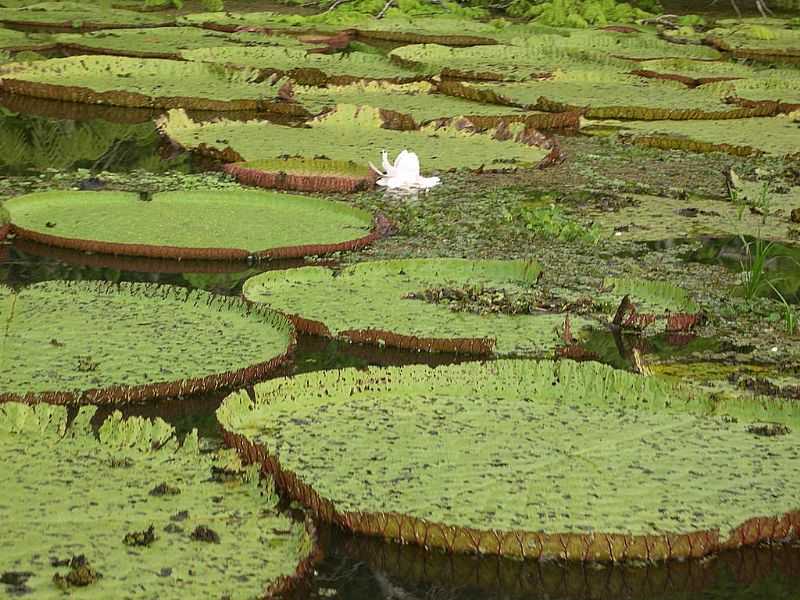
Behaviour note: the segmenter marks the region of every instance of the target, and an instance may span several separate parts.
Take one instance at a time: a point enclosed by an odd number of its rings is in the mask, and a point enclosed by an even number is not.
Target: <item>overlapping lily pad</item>
[[[223,260],[244,260],[251,256],[269,258],[288,258],[360,248],[380,237],[369,213],[345,204],[316,198],[258,191],[210,191],[163,192],[150,195],[133,192],[53,191],[19,196],[6,202],[16,235],[37,242],[79,250],[148,257]]]
[[[174,142],[188,149],[201,151],[233,162],[275,159],[288,155],[308,158],[321,157],[341,161],[351,161],[362,167],[377,159],[382,149],[388,149],[393,155],[406,148],[413,149],[419,156],[424,169],[484,168],[488,170],[532,166],[540,163],[557,150],[549,138],[522,123],[500,126],[488,131],[481,131],[468,119],[453,119],[443,123],[433,123],[411,131],[390,130],[393,121],[409,117],[371,107],[339,105],[336,109],[306,123],[304,128],[287,127],[263,121],[236,122],[224,119],[209,123],[200,123],[190,120],[183,111],[170,111],[167,119],[161,122],[161,131]]]
[[[16,292],[4,287],[0,289],[0,320],[4,324],[0,338],[0,401],[20,400],[55,402],[117,402],[186,395],[253,382],[284,363],[294,344],[294,330],[284,318],[268,310],[253,310],[237,299],[215,297],[204,292],[144,284],[109,284],[93,282],[44,282]]]
[[[53,38],[61,47],[73,53],[92,54],[102,54],[133,57],[181,59],[181,52],[200,48],[244,45],[291,46],[301,47],[302,43],[293,37],[277,35],[272,36],[244,33],[231,35],[190,27],[162,27],[97,31],[81,34],[60,34]]]
[[[360,263],[337,271],[322,267],[306,267],[289,271],[265,273],[248,280],[242,291],[248,300],[265,304],[291,317],[298,330],[353,341],[432,351],[452,351],[469,353],[526,354],[546,354],[560,344],[560,328],[564,321],[563,315],[541,311],[512,313],[503,309],[516,296],[533,297],[540,268],[536,263],[525,261],[474,261],[459,259],[410,259]],[[470,290],[491,290],[487,295],[495,299],[493,304],[484,304],[482,297],[469,302]],[[586,321],[575,317],[573,326],[577,334]],[[464,303],[448,302],[450,297],[464,297]]]
[[[279,90],[256,69],[232,69],[219,65],[169,60],[106,56],[77,56],[31,63],[6,65],[0,69],[0,89],[16,94],[76,102],[132,107],[177,107],[202,110],[262,110],[288,114],[305,115],[305,111],[296,104],[276,100]]]
[[[52,39],[48,36],[43,35],[29,34],[19,31],[4,28],[0,28],[0,49],[10,52],[29,51],[33,51],[45,49],[52,45]]]
[[[0,8],[0,23],[20,27],[46,28],[56,30],[80,30],[87,31],[101,29],[147,27],[156,27],[170,25],[174,20],[170,17],[158,14],[113,8],[92,2],[48,1],[17,8]]]
[[[704,556],[724,549],[797,535],[800,530],[799,484],[784,477],[799,468],[800,415],[796,406],[761,401],[725,404],[655,378],[641,377],[596,363],[501,361],[483,364],[471,363],[440,368],[414,367],[309,374],[257,385],[255,402],[242,392],[228,397],[217,413],[229,443],[251,458],[256,458],[290,496],[306,504],[321,519],[355,531],[452,551],[577,560],[655,560]],[[765,438],[753,432],[759,423],[776,421],[788,427],[784,435]]]
[[[237,47],[208,47],[180,52],[186,60],[254,68],[287,75],[299,83],[347,83],[360,80],[390,80],[398,82],[417,80],[421,78],[420,74],[392,63],[384,56],[368,53],[331,54],[309,53],[303,48],[264,46],[249,46]]]
[[[701,86],[691,90],[680,82],[640,77],[632,74],[620,73],[616,68],[598,66],[554,72],[550,77],[522,82],[466,83],[441,87],[442,92],[476,100],[536,110],[559,111],[581,110],[587,117],[650,120],[684,120],[739,119],[747,117],[770,116],[781,112],[781,107],[773,103],[757,103],[751,106],[732,106],[727,99],[732,93],[729,87]],[[715,85],[727,85],[735,82]]]
[[[201,448],[195,431],[179,443],[171,426],[159,419],[123,418],[117,413],[105,420],[95,435],[90,422],[96,408],[85,406],[69,424],[66,408],[46,405],[30,406],[11,403],[0,405],[0,448],[4,456],[4,493],[0,513],[8,540],[24,540],[24,543],[5,544],[0,552],[7,594],[49,599],[76,596],[92,599],[137,596],[170,599],[212,595],[233,598],[272,597],[293,587],[312,565],[315,541],[312,529],[279,514],[271,479],[260,484],[257,471],[243,468],[234,453]]]

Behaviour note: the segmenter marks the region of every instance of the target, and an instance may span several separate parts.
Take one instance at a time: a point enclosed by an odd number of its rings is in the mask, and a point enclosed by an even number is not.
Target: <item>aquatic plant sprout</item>
[[[729,548],[797,535],[800,530],[799,481],[784,475],[800,468],[800,408],[794,403],[752,399],[726,402],[654,377],[643,377],[595,363],[503,360],[432,368],[426,366],[313,373],[256,385],[254,401],[243,391],[229,396],[217,412],[228,443],[274,476],[281,490],[307,506],[317,517],[353,531],[456,552],[580,560],[657,560],[705,556]],[[766,421],[786,425],[784,434],[766,438],[752,432]]]
[[[415,153],[404,150],[398,154],[393,164],[388,161],[388,153],[384,150],[382,154],[382,162],[383,172],[379,170],[370,162],[370,166],[381,178],[377,180],[376,184],[389,189],[421,189],[426,190],[434,187],[440,183],[440,177],[421,177],[419,157]]]

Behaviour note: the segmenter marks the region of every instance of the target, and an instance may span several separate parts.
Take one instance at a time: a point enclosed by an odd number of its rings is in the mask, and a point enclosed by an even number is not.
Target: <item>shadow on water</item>
[[[684,260],[706,264],[719,265],[738,273],[747,272],[750,267],[750,253],[754,252],[756,238],[731,236],[722,238],[701,238],[703,246],[684,255]],[[778,243],[767,244],[768,253],[764,268],[769,281],[786,301],[793,304],[800,303],[800,248]],[[765,284],[758,295],[780,299],[770,285]]]
[[[347,534],[333,527],[321,526],[321,540],[324,558],[306,587],[299,592],[295,600],[338,598],[345,600],[765,600],[800,600],[800,547],[790,546],[750,549],[705,560],[653,565],[590,565],[528,562],[490,557],[454,556]],[[71,280],[142,281],[200,288],[227,295],[238,295],[245,278],[269,268],[289,268],[304,264],[265,263],[252,268],[237,263],[187,262],[118,257],[59,250],[21,241],[0,246],[0,283],[22,286],[54,279]],[[477,358],[460,355],[430,354],[344,343],[318,337],[300,336],[294,362],[273,377],[329,369],[413,364],[442,365]],[[161,417],[175,426],[180,436],[197,427],[200,436],[221,441],[214,412],[229,391],[224,390],[213,394],[141,404],[100,407],[95,418],[96,424],[117,409],[127,416]],[[607,363],[627,370],[631,348],[660,357],[718,349],[718,341],[701,338],[658,336],[645,339],[627,336],[615,337],[604,331],[595,331],[586,339],[586,346]]]

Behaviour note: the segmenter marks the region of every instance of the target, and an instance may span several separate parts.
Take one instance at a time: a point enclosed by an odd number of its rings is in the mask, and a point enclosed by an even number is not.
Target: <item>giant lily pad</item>
[[[790,219],[791,211],[800,205],[800,188],[795,188],[781,193],[768,193],[768,205],[763,216],[751,211],[744,205],[736,205],[731,201],[693,197],[681,199],[646,196],[635,196],[637,201],[614,212],[590,210],[583,215],[587,220],[592,220],[604,234],[614,235],[616,239],[634,241],[651,241],[669,239],[689,239],[704,236],[731,236],[746,235],[778,241],[795,242],[798,235],[796,225]]]
[[[33,51],[45,49],[52,45],[53,41],[49,36],[29,34],[11,29],[0,28],[0,49],[10,52],[27,51]]]
[[[89,2],[51,1],[32,4],[19,8],[0,8],[0,23],[13,25],[64,30],[90,30],[120,28],[151,27],[167,26],[173,22],[172,18],[150,13],[112,8]]]
[[[409,117],[371,107],[339,105],[336,109],[306,123],[304,128],[289,127],[262,121],[237,122],[224,119],[208,123],[199,123],[192,120],[182,111],[170,111],[167,118],[160,125],[162,132],[174,142],[188,149],[201,151],[231,161],[253,161],[282,158],[287,155],[308,158],[323,157],[339,161],[351,161],[362,167],[379,157],[381,149],[387,149],[394,154],[405,148],[413,149],[419,156],[423,169],[494,168],[509,168],[515,166],[530,166],[540,163],[554,151],[549,139],[521,123],[482,132],[468,119],[455,119],[442,123],[432,123],[417,130],[401,131],[387,129],[392,121]]]
[[[289,75],[293,79],[302,83],[347,83],[359,80],[381,80],[407,81],[420,79],[421,75],[411,70],[395,65],[383,56],[369,53],[330,54],[310,53],[302,48],[267,46],[248,46],[238,47],[229,46],[225,47],[209,47],[181,52],[181,56],[187,60],[260,69],[266,71]]]
[[[134,57],[180,59],[181,52],[199,48],[231,46],[250,44],[261,45],[287,45],[302,46],[301,42],[289,36],[265,36],[261,34],[235,34],[229,35],[192,27],[162,27],[152,28],[109,30],[78,34],[60,34],[53,38],[63,48],[73,53],[92,54],[103,54]]]
[[[785,21],[777,20],[752,19],[741,21],[722,21],[717,28],[713,29],[706,34],[705,42],[725,52],[731,52],[734,57],[746,59],[768,59],[783,58],[800,60],[800,30],[788,27]]]
[[[6,202],[17,236],[43,243],[80,250],[149,257],[242,260],[251,255],[268,258],[287,258],[360,248],[377,239],[378,231],[371,231],[372,219],[368,213],[345,204],[315,198],[257,191],[218,191],[164,192],[149,196],[131,192],[43,192],[16,197]]]
[[[799,469],[800,413],[796,407],[762,401],[727,405],[656,378],[641,377],[595,363],[504,360],[484,364],[470,363],[433,369],[419,366],[303,375],[258,385],[254,402],[243,392],[228,397],[217,413],[228,443],[250,458],[256,458],[290,496],[306,504],[319,518],[362,533],[459,552],[580,560],[662,559],[696,557],[767,540],[796,536],[800,526],[800,483],[784,476]],[[788,433],[767,438],[758,434],[763,421],[781,422]]]
[[[565,316],[546,312],[505,314],[501,307],[508,297],[532,295],[540,270],[536,263],[523,261],[474,261],[458,259],[412,259],[365,262],[337,271],[322,267],[311,267],[261,274],[245,282],[243,293],[248,300],[265,304],[290,316],[299,329],[312,333],[354,341],[425,350],[509,354],[544,354],[559,345],[559,330]],[[445,301],[468,289],[492,289],[497,305],[481,305],[478,301],[461,306]],[[585,322],[579,319],[574,324],[578,330]]]
[[[286,320],[270,311],[252,310],[238,300],[218,298],[204,292],[144,284],[103,284],[95,282],[45,282],[15,292],[7,288],[0,289],[0,318],[4,324],[0,341],[0,402],[12,400],[63,402],[94,402],[123,401],[184,395],[252,382],[284,363],[294,344],[294,331]]]
[[[201,450],[195,431],[179,443],[171,426],[160,419],[122,418],[118,412],[104,421],[95,436],[90,421],[96,408],[84,406],[69,425],[65,407],[0,404],[0,448],[3,454],[4,489],[0,517],[5,523],[5,535],[20,542],[2,546],[3,584],[16,575],[15,592],[46,600],[72,595],[93,599],[136,596],[169,599],[204,596],[236,598],[269,597],[289,589],[310,569],[314,551],[313,531],[277,512],[278,497],[271,491],[272,480],[259,483],[257,472],[243,468],[234,453]]]
[[[17,94],[77,102],[132,107],[178,107],[202,110],[267,110],[288,114],[306,114],[298,105],[275,100],[279,90],[270,81],[264,81],[260,70],[244,69],[231,69],[218,65],[169,60],[106,56],[77,56],[68,58],[53,59],[31,63],[6,65],[0,69],[0,89]]]
[[[461,84],[456,86],[442,86],[442,92],[472,99],[537,110],[554,111],[580,110],[589,118],[609,118],[651,120],[685,120],[736,119],[759,116],[772,116],[782,109],[773,103],[760,103],[745,107],[731,106],[727,100],[732,91],[727,87],[706,86],[690,89],[680,82],[647,78],[621,73],[615,68],[598,66],[556,72],[550,77],[519,82]]]
[[[471,119],[475,117],[487,117],[491,120],[499,121],[501,116],[507,121],[523,120],[529,117],[536,119],[536,113],[511,107],[474,102],[453,96],[437,93],[437,87],[425,81],[405,84],[394,84],[386,82],[361,82],[341,86],[329,85],[324,87],[312,86],[294,86],[294,98],[310,111],[315,114],[340,104],[359,104],[397,112],[411,116],[416,123],[426,123],[437,119],[458,117],[464,115]],[[550,116],[543,113],[538,113],[543,119]]]
[[[604,123],[619,128],[621,137],[642,146],[666,149],[677,149],[695,152],[724,152],[738,156],[756,156],[761,154],[778,157],[800,154],[800,144],[797,139],[800,134],[800,124],[790,116],[780,115],[774,117],[754,118],[737,120],[734,127],[729,120],[681,121],[627,121],[623,123]]]

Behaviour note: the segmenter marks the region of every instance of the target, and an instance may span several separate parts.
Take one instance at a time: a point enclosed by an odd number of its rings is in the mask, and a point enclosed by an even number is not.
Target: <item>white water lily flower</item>
[[[420,165],[418,156],[414,153],[403,150],[396,158],[393,165],[389,162],[387,153],[384,149],[382,153],[382,160],[383,172],[378,169],[370,162],[370,167],[382,178],[377,181],[378,185],[393,189],[430,189],[440,183],[440,177],[421,177],[420,172]]]

